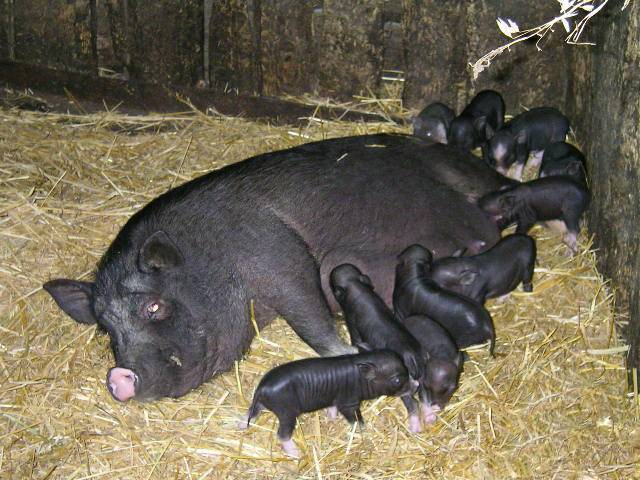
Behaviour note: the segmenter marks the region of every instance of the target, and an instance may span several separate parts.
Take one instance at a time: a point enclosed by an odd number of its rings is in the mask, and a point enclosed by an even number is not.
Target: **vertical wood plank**
[[[459,106],[460,100],[466,93],[459,91],[466,88],[465,82],[467,77],[464,47],[466,43],[466,2],[448,2],[440,0],[427,0],[423,1],[403,0],[403,25],[406,62],[407,68],[404,95],[404,104],[410,107],[420,108],[434,101],[442,101],[455,109]]]
[[[250,93],[259,93],[261,89],[261,73],[257,56],[257,47],[256,42],[257,36],[251,26],[259,25],[260,19],[254,17],[261,11],[255,3],[260,0],[214,0],[210,29],[211,33],[211,52],[210,56],[211,70],[211,82],[215,87],[227,90],[237,89],[241,92]]]
[[[316,51],[312,35],[312,20],[315,1],[310,0],[262,0],[262,29],[261,41],[263,83],[264,87],[263,93],[267,95],[276,95],[284,93],[299,95],[317,89],[316,67]]]
[[[15,60],[73,71],[88,71],[92,69],[93,60],[91,46],[90,10],[89,0],[80,0],[71,3],[64,0],[22,0],[18,3],[14,2],[15,26]]]
[[[319,41],[318,59],[319,57],[318,73],[319,89],[320,93],[337,99],[350,99],[353,94],[368,94],[377,92],[381,77],[383,48],[383,0],[363,2],[355,0],[325,0],[323,11],[323,27]]]
[[[612,5],[592,25],[586,36],[597,44],[591,47],[572,47],[571,61],[570,92],[568,96],[568,112],[577,125],[577,138],[586,153],[592,196],[592,200],[588,213],[588,226],[594,237],[595,246],[598,250],[598,264],[602,272],[612,279],[617,292],[616,298],[619,309],[629,313],[629,324],[625,332],[630,345],[628,366],[640,368],[640,236],[638,232],[638,218],[640,209],[640,97],[640,6],[635,1],[623,12],[618,5]]]

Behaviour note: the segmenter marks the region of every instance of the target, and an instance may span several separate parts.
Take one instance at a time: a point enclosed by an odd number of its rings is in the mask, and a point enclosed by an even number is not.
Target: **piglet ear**
[[[377,367],[373,363],[367,362],[361,362],[357,364],[359,370],[362,377],[369,381],[375,380],[377,373]]]
[[[341,300],[345,295],[345,291],[343,287],[339,286],[334,286],[333,288],[333,292],[334,296],[337,300]]]
[[[146,239],[139,252],[138,259],[138,265],[141,271],[148,273],[156,271],[179,266],[184,263],[184,259],[181,253],[177,247],[164,231],[157,231]]]
[[[475,118],[473,122],[474,128],[476,131],[485,133],[486,134],[488,129],[491,129],[488,125],[486,116],[481,116],[476,118]],[[491,138],[488,136],[486,136],[486,138]],[[492,128],[491,131],[493,131]]]
[[[65,279],[56,279],[45,283],[43,287],[53,298],[60,308],[78,323],[87,324],[95,324],[96,322],[92,307],[92,283]]]
[[[477,272],[473,270],[465,270],[461,272],[460,279],[460,284],[465,286],[472,285],[475,281],[477,277]]]
[[[360,282],[366,285],[367,285],[373,289],[374,289],[373,283],[372,282],[370,278],[366,275],[362,274],[359,278]]]
[[[580,172],[582,167],[580,163],[576,162],[570,164],[567,168],[567,172],[571,175],[576,175]]]
[[[358,349],[360,353],[372,352],[374,350],[373,349],[368,343],[364,342],[357,342],[355,345],[357,349]]]
[[[516,200],[514,195],[509,193],[502,196],[501,197],[499,201],[500,207],[505,210],[510,210],[514,208],[515,206]]]

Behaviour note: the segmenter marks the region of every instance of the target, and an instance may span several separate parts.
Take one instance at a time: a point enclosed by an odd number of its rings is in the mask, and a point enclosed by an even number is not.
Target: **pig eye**
[[[402,380],[398,377],[393,377],[391,380],[393,386],[400,386],[402,384]]]
[[[150,301],[144,305],[143,313],[144,317],[150,320],[160,320],[164,319],[168,317],[168,309],[165,303],[161,301]]]

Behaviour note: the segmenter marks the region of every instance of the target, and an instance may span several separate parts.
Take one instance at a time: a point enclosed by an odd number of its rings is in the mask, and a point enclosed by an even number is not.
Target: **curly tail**
[[[248,428],[250,424],[251,419],[256,417],[265,407],[260,403],[259,398],[260,396],[259,391],[256,391],[252,403],[249,408],[247,414],[247,423],[246,427]]]

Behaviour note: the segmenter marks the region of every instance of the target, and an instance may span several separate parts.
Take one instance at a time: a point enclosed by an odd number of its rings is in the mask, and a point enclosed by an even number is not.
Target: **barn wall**
[[[586,150],[593,200],[588,214],[589,228],[594,236],[595,246],[599,249],[598,260],[601,271],[612,279],[621,309],[629,312],[630,320],[627,336],[631,344],[629,364],[640,367],[640,231],[638,227],[640,218],[640,2],[634,1],[625,11],[621,11],[619,3],[605,12],[598,20],[590,32],[589,39],[597,43],[592,47],[576,47],[571,49],[572,63],[567,109],[574,120],[577,137]]]
[[[564,107],[568,63],[560,34],[556,35],[543,45],[545,55],[539,55],[534,44],[522,45],[497,59],[491,69],[476,82],[472,81],[468,64],[507,39],[495,27],[496,16],[507,16],[517,19],[523,28],[552,17],[558,11],[555,1],[531,2],[524,0],[451,2],[442,0],[347,0],[162,0],[155,2],[136,0],[19,0],[3,0],[0,4],[0,35],[7,40],[9,26],[15,29],[15,57],[18,61],[65,70],[81,71],[119,78],[164,84],[193,85],[208,80],[215,89],[250,94],[311,94],[349,101],[355,95],[384,95],[381,78],[403,76],[391,70],[405,71],[403,100],[408,107],[418,107],[440,98],[460,110],[478,89],[489,87],[503,91],[509,111],[543,103]],[[8,42],[1,41],[0,59],[10,58]],[[212,9],[205,29],[204,22],[206,5]]]

